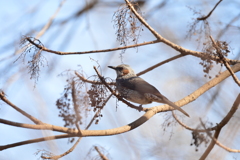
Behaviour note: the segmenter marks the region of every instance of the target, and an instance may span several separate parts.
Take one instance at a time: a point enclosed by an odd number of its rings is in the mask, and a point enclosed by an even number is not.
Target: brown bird
[[[126,99],[135,103],[141,104],[141,105],[145,104],[149,104],[153,102],[165,103],[178,110],[184,114],[189,117],[189,115],[182,109],[169,100],[164,96],[153,86],[141,78],[136,75],[133,70],[129,65],[124,64],[120,65],[116,66],[118,67],[111,66],[107,66],[115,70],[117,74],[116,83],[117,89],[120,95]]]

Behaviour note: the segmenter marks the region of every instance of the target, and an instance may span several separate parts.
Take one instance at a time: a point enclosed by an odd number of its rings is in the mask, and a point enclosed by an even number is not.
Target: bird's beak
[[[116,70],[116,67],[112,66],[107,66],[110,68]]]

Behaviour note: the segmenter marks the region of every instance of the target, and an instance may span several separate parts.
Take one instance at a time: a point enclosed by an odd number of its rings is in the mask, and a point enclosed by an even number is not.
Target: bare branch
[[[205,160],[206,158],[213,148],[215,144],[215,141],[212,140],[210,144],[203,154],[200,158],[199,160]],[[214,138],[217,139],[220,133],[221,129],[222,128],[217,128],[214,134]],[[206,128],[202,121],[201,122],[201,123],[203,126],[205,130]],[[209,135],[207,136],[211,136],[212,135],[208,132],[210,131],[205,132]]]
[[[76,74],[78,78],[84,82],[90,83],[93,84],[102,84],[102,82],[98,81],[93,81],[89,80],[82,76],[76,71],[75,72],[75,76]],[[109,85],[115,85],[115,82],[109,82],[111,83],[106,83]]]
[[[141,72],[137,73],[137,76],[143,75],[144,74],[162,65],[169,62],[182,57],[186,55],[179,54],[181,55],[177,55],[168,59],[161,62],[155,65],[148,68]]]
[[[36,39],[40,38],[47,30],[48,29],[49,29],[52,24],[53,21],[59,12],[63,5],[66,1],[67,0],[62,0],[62,1],[59,6],[55,13],[52,15],[47,23],[36,36]]]
[[[220,83],[224,80],[231,75],[228,70],[227,70],[223,72],[217,77],[216,77],[205,84],[189,95],[180,100],[174,103],[176,104],[180,107],[185,105],[195,100],[204,93],[208,90]],[[233,72],[237,72],[240,71],[240,64],[237,64],[232,67],[231,68]],[[168,111],[173,109],[167,105],[163,105],[159,111]],[[159,107],[161,106],[156,106]]]
[[[140,76],[160,66],[164,64],[174,60],[182,57],[186,55],[178,55],[173,57],[172,57],[168,59],[154,65],[138,73],[137,72],[137,76]],[[85,82],[93,84],[103,84],[102,82],[98,81],[93,81],[89,80],[82,76],[77,72],[75,70],[75,73],[79,78],[81,80],[84,82]],[[114,82],[105,82],[109,85],[116,85],[116,83]]]
[[[97,146],[94,147],[94,148],[98,153],[102,160],[108,160],[108,159],[105,155],[101,153]]]
[[[232,19],[231,20],[224,28],[224,29],[221,30],[218,34],[217,39],[220,39],[227,30],[231,27],[232,23],[233,23],[239,19],[240,17],[240,13],[237,15]]]
[[[232,70],[230,66],[223,55],[221,53],[221,51],[220,51],[218,46],[212,37],[213,36],[210,36],[211,42],[212,40],[213,46],[214,46],[216,50],[219,55],[220,58],[223,62],[225,66],[229,71],[231,74],[233,78],[237,85],[238,83],[238,86],[240,86],[240,82],[237,77]]]
[[[70,149],[62,154],[54,156],[47,157],[45,156],[41,156],[41,158],[50,159],[58,159],[72,152],[76,147],[81,140],[82,138],[81,136]],[[85,129],[86,130],[90,129],[89,128],[92,124],[95,119],[100,112],[102,110],[98,110],[93,117]],[[111,97],[112,95],[112,94],[106,99],[106,100],[104,104],[103,103],[103,108]],[[78,130],[80,132],[81,132],[79,127]]]
[[[0,151],[10,148],[11,148],[15,147],[29,144],[34,143],[46,141],[51,140],[66,138],[73,137],[77,135],[62,134],[62,135],[51,136],[40,138],[28,140],[20,142],[10,144],[6,145],[0,146]]]
[[[220,3],[222,0],[219,0],[219,1],[214,7],[208,14],[207,16],[197,18],[197,20],[205,20],[209,17],[210,17],[212,13]]]
[[[36,46],[38,48],[44,51],[60,55],[71,55],[80,54],[78,55],[82,54],[97,53],[106,52],[110,52],[114,51],[119,50],[130,48],[134,48],[140,46],[142,46],[150,44],[158,43],[159,41],[156,40],[142,43],[121,47],[114,48],[110,49],[96,50],[89,51],[77,52],[64,52],[51,50],[45,47],[38,44],[37,44],[28,37],[26,39],[32,44]]]
[[[162,42],[171,47],[175,50],[179,52],[184,55],[192,55],[201,58],[205,58],[207,57],[211,59],[211,60],[218,61],[219,59],[219,57],[211,56],[213,55],[208,55],[207,53],[194,51],[186,49],[164,38],[151,27],[137,12],[134,8],[132,4],[128,1],[130,0],[125,0],[125,1],[131,10],[143,25],[148,28],[151,33],[156,37],[159,42]],[[240,62],[239,60],[233,60],[233,61],[228,59],[227,62],[233,65]]]
[[[38,119],[34,117],[22,110],[12,103],[7,99],[4,92],[0,90],[0,99],[13,108],[20,113],[25,116],[36,124],[45,124],[39,120]]]
[[[41,158],[48,159],[55,159],[53,160],[58,159],[65,156],[66,155],[72,152],[76,147],[82,138],[81,136],[79,139],[78,137],[78,139],[72,147],[68,150],[62,154],[56,156],[52,156],[48,157],[42,155]]]
[[[186,129],[196,132],[204,132],[216,130],[217,126],[210,128],[205,129],[207,130],[203,129],[195,129],[188,126],[181,122],[177,117],[174,112],[173,110],[172,113],[172,114],[175,120],[182,126]]]
[[[170,106],[166,105],[160,105],[162,106],[157,106],[149,108],[147,108],[147,110],[145,114],[133,122],[127,125],[120,127],[111,129],[101,130],[81,130],[82,134],[81,136],[83,137],[94,136],[106,136],[119,134],[127,132],[134,129],[138,127],[147,121],[158,112],[162,112],[166,111],[173,110]],[[68,133],[69,137],[78,137],[80,136],[78,132],[78,130],[64,127],[56,126],[48,124],[36,125],[19,123],[5,120],[4,119],[0,119],[0,123],[6,124],[18,127],[35,129],[44,130],[49,130],[61,132]],[[213,79],[188,96],[177,102],[178,106],[182,106],[195,100],[196,99],[205,92],[216,85],[221,82],[225,79],[230,76],[230,74],[228,70],[222,73],[217,77]],[[232,67],[232,71],[236,72],[240,70],[240,64],[237,64]],[[11,148],[11,144],[9,148],[7,144],[6,146],[0,146],[0,150],[5,150],[3,149]],[[227,119],[223,118],[225,119],[221,122],[225,124]],[[29,140],[29,142],[36,143],[35,141]],[[227,115],[226,117],[230,118],[231,116]],[[233,114],[231,110],[229,113]],[[26,143],[20,143],[23,145]]]
[[[233,115],[237,110],[239,106],[240,102],[240,95],[239,93],[231,109],[221,122],[219,123],[215,132],[214,137],[212,137],[210,133],[209,132],[209,131],[206,132],[211,139],[212,139],[211,143],[200,159],[203,160],[205,159],[210,152],[214,146],[216,144],[223,148],[224,149],[230,152],[240,152],[240,150],[232,149],[227,147],[220,143],[217,139],[219,135],[221,130],[229,121],[233,116]],[[206,129],[205,125],[203,123],[200,118],[201,123],[204,128],[205,129]]]

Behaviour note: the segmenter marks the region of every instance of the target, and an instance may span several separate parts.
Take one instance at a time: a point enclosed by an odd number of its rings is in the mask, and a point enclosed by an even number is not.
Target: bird
[[[185,111],[169,100],[157,90],[154,86],[150,84],[140,77],[137,76],[134,71],[129,65],[125,64],[120,64],[122,65],[114,66],[107,66],[110,68],[115,70],[117,75],[116,82],[116,86],[117,90],[121,97],[122,97],[132,102],[140,104],[140,106],[145,104],[149,104],[153,102],[155,102],[167,104],[177,110],[178,110],[184,114],[189,117],[189,116]]]

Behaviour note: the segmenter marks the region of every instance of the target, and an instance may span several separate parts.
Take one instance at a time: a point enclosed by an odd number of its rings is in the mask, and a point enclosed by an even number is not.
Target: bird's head
[[[129,65],[125,64],[122,64],[115,67],[113,66],[107,66],[110,68],[114,69],[116,71],[117,75],[117,77],[130,76],[136,76],[136,75],[133,70]]]

